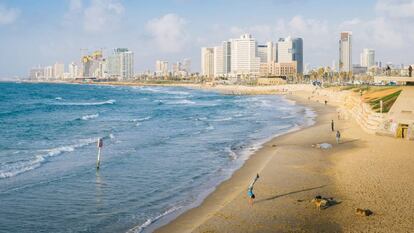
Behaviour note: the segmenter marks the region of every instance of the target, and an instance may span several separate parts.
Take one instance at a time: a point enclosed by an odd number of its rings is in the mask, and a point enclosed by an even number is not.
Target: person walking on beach
[[[255,198],[255,196],[253,192],[254,185],[259,178],[259,174],[256,175],[256,176],[250,185],[249,184],[247,195],[248,193],[249,200],[249,204],[252,205],[253,205],[253,202]]]
[[[411,65],[408,67],[409,77],[412,77],[412,71],[413,69]]]
[[[334,132],[335,131],[334,126],[334,120],[332,120],[331,123],[331,131]]]
[[[339,129],[336,134],[336,141],[338,145],[340,143],[340,139],[341,135],[339,131]]]

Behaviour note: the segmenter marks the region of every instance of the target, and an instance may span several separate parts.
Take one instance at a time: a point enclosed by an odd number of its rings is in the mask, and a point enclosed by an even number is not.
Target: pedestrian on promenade
[[[255,196],[253,192],[254,185],[259,178],[259,174],[256,175],[256,176],[250,185],[249,184],[247,195],[248,193],[249,200],[249,204],[252,205],[253,205],[253,202],[255,198]]]
[[[336,141],[338,145],[340,143],[340,139],[341,135],[339,131],[339,129],[336,134]]]
[[[408,67],[409,77],[412,77],[412,71],[413,69],[411,65]]]
[[[335,131],[334,124],[334,120],[332,120],[331,123],[331,129],[333,133]]]

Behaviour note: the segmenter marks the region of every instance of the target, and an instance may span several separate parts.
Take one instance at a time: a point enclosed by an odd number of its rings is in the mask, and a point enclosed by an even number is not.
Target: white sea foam
[[[62,100],[62,97],[56,97],[55,100]]]
[[[93,119],[99,117],[99,116],[98,112],[97,114],[86,115],[81,117],[82,120],[88,120]]]
[[[40,154],[36,155],[30,159],[26,160],[22,160],[11,163],[5,164],[0,164],[0,179],[12,177],[40,167],[47,159],[47,158],[56,156],[66,152],[71,152],[78,148],[86,146],[96,142],[99,138],[90,138],[88,139],[84,139],[75,144],[57,147],[40,151],[39,150]]]
[[[171,101],[167,101],[166,104],[173,105],[193,105],[197,104],[193,101],[186,99],[181,99],[183,100]]]
[[[98,105],[115,104],[116,102],[117,101],[112,99],[110,100],[98,102],[73,102],[61,103],[57,103],[57,105],[74,106],[93,106]]]
[[[144,87],[137,87],[134,89],[139,89],[145,91],[149,91],[149,92],[165,94],[176,95],[187,95],[191,94],[189,92],[181,91],[168,90],[164,88],[145,87]]]
[[[149,120],[153,117],[149,116],[148,116],[146,117],[133,119],[132,122],[141,122]]]
[[[230,159],[233,160],[237,159],[237,157],[238,157],[236,152],[231,149],[231,147],[227,147],[226,150],[228,153]]]
[[[177,207],[173,207],[169,209],[163,213],[153,218],[147,219],[144,223],[129,230],[125,233],[140,233],[146,228],[150,225],[154,223],[163,217],[169,214],[182,208],[183,207],[179,206]]]
[[[212,119],[211,121],[217,122],[228,121],[232,120],[234,118],[230,117],[226,117],[224,118],[220,118]]]

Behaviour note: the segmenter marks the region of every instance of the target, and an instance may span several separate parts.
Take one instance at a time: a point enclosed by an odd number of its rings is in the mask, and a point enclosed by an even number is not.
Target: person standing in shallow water
[[[341,135],[339,131],[339,129],[336,134],[336,141],[338,145],[340,143],[340,139]]]
[[[256,176],[250,185],[249,184],[247,195],[248,193],[249,200],[249,204],[252,205],[253,205],[253,203],[255,198],[255,194],[253,192],[254,185],[259,178],[259,174],[256,175]]]

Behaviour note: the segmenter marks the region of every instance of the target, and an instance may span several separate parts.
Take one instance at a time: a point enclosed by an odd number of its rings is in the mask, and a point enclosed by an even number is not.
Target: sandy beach
[[[414,143],[410,141],[378,136],[365,133],[352,118],[337,120],[337,106],[324,105],[316,101],[306,99],[312,94],[309,90],[302,91],[298,88],[288,90],[289,98],[300,104],[310,106],[318,115],[315,125],[302,130],[277,137],[268,142],[245,163],[242,168],[235,172],[231,178],[223,183],[197,207],[186,212],[168,224],[156,230],[156,232],[412,232],[414,228],[414,214],[412,210],[414,203],[413,171],[414,163]],[[331,197],[340,203],[319,211],[310,201],[317,195]],[[255,187],[256,200],[253,206],[249,206],[246,192],[249,183],[257,172],[261,176]],[[331,119],[335,119],[335,127],[341,131],[342,141],[338,146],[335,141],[335,133],[331,131],[330,125]],[[360,216],[355,213],[356,208],[370,209],[375,213],[368,217]],[[323,142],[332,143],[333,149],[323,150],[311,146]]]

